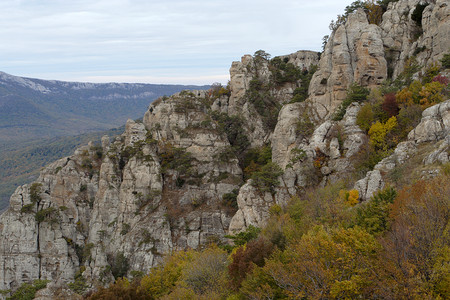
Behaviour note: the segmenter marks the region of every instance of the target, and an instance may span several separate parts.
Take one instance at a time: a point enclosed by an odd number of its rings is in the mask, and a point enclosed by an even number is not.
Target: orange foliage
[[[430,296],[434,297],[438,295],[443,298],[448,298],[450,294],[450,280],[448,276],[450,269],[448,260],[450,248],[449,222],[450,214],[450,177],[442,176],[428,181],[422,180],[400,191],[392,207],[391,216],[393,220],[392,230],[383,240],[383,244],[386,251],[380,261],[383,265],[379,270],[386,270],[383,283],[378,286],[386,298],[413,298]]]

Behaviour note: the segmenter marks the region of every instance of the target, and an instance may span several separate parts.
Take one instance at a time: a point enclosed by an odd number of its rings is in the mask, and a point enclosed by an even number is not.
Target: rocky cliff
[[[414,40],[414,34],[419,28],[410,18],[419,1],[401,0],[390,4],[379,25],[369,24],[364,10],[358,10],[333,32],[322,54],[310,51],[303,51],[269,60],[264,52],[244,56],[240,62],[233,62],[230,70],[231,80],[228,87],[214,88],[209,91],[187,91],[161,98],[150,105],[141,124],[128,120],[124,134],[113,139],[104,136],[101,145],[89,145],[45,168],[36,182],[18,188],[11,197],[9,209],[0,217],[0,289],[15,289],[22,283],[38,278],[51,280],[56,288],[82,277],[88,286],[107,283],[119,276],[132,275],[134,271],[145,272],[160,262],[164,254],[189,247],[197,249],[209,243],[228,243],[225,234],[239,232],[250,225],[264,226],[273,204],[285,205],[291,197],[302,193],[307,189],[345,178],[353,181],[363,201],[390,180],[389,172],[413,163],[420,176],[433,176],[438,170],[437,164],[449,161],[450,99],[425,110],[421,121],[391,155],[380,162],[369,173],[357,174],[354,163],[367,141],[366,132],[357,125],[357,116],[362,104],[354,103],[348,107],[342,120],[334,121],[331,116],[346,97],[350,84],[355,82],[369,88],[380,86],[387,77],[396,78],[404,68],[406,60],[415,53],[418,61],[424,65],[439,61],[450,48],[450,9],[446,1],[433,1],[425,8],[422,18],[422,34]],[[270,180],[247,176],[253,167],[248,161],[250,150],[262,148],[271,150],[271,162],[259,171],[276,177]]]

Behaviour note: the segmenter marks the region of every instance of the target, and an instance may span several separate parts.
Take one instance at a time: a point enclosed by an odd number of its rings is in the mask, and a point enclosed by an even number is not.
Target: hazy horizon
[[[291,1],[226,1],[222,0],[212,1],[198,0],[194,1],[174,0],[169,1],[113,0],[57,2],[50,0],[34,1],[10,0],[0,3],[0,20],[3,29],[0,33],[1,40],[0,55],[3,59],[0,70],[12,75],[51,80],[104,83],[111,82],[206,85],[215,82],[227,83],[229,76],[228,72],[232,61],[240,60],[241,56],[262,49],[274,56],[287,54],[302,50],[321,51],[323,36],[329,34],[328,24],[352,1]]]

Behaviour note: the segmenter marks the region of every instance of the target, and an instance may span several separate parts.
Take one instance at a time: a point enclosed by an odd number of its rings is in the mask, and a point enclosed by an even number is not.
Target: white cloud
[[[244,54],[263,49],[274,55],[287,54],[301,49],[320,50],[322,36],[328,33],[328,23],[352,1],[262,0],[258,1],[216,0],[167,0],[163,1],[141,0],[99,0],[95,1],[77,0],[39,0],[17,1],[6,0],[0,3],[0,58],[0,70],[16,75],[45,78],[72,80],[90,79],[94,81],[108,79],[174,83],[173,80],[181,80],[185,83],[196,83],[209,84],[212,78],[226,78],[232,60],[237,60]]]

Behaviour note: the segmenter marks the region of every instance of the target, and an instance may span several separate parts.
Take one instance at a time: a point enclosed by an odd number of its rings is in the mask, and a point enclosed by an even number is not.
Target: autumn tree
[[[292,245],[283,252],[278,252],[273,258],[268,261],[263,269],[275,283],[277,287],[282,289],[290,299],[298,299],[309,298],[313,299],[324,298],[341,298],[350,299],[358,296],[369,297],[372,284],[372,266],[380,247],[374,237],[358,227],[347,229],[338,229],[327,231],[322,225],[314,228],[304,235],[299,242]]]
[[[380,288],[386,298],[412,298],[435,297],[448,298],[450,294],[450,283],[448,275],[450,271],[449,257],[450,247],[449,221],[450,217],[450,176],[441,176],[428,181],[422,180],[399,191],[399,195],[394,202],[390,216],[392,220],[392,229],[382,241],[385,251],[380,260],[383,264],[383,269],[387,270],[384,282],[380,283]]]

